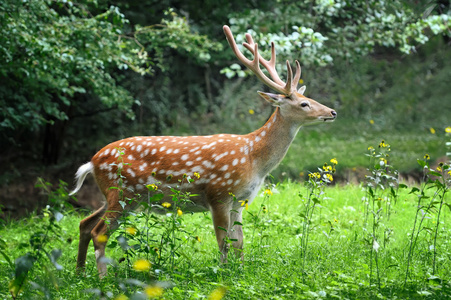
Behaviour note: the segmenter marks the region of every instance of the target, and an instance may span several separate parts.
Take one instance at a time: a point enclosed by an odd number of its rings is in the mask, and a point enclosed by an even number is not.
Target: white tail
[[[193,184],[185,184],[182,188],[198,196],[191,198],[195,205],[183,209],[196,211],[203,210],[211,212],[222,261],[226,261],[228,250],[225,241],[226,236],[235,242],[231,245],[237,249],[241,249],[243,244],[243,235],[241,227],[235,221],[242,222],[242,206],[229,195],[233,193],[238,200],[246,200],[251,203],[268,173],[281,162],[301,125],[333,121],[337,115],[335,111],[303,95],[304,87],[296,91],[301,72],[299,63],[296,61],[296,72],[293,79],[290,65],[287,61],[287,83],[283,82],[277,74],[275,67],[275,51],[272,43],[272,57],[270,61],[264,60],[258,52],[257,44],[247,35],[248,43],[243,44],[254,54],[254,60],[248,60],[238,49],[229,27],[224,26],[224,31],[231,47],[240,61],[255,73],[260,80],[281,94],[258,93],[266,100],[277,108],[263,127],[247,135],[219,134],[220,135],[179,137],[169,136],[133,137],[111,143],[99,151],[90,162],[80,167],[77,173],[77,185],[72,194],[78,191],[88,173],[93,173],[99,188],[105,196],[107,203],[80,223],[80,238],[77,267],[84,268],[89,241],[93,239],[100,276],[106,275],[106,266],[103,260],[106,242],[104,238],[98,241],[99,236],[109,236],[116,226],[123,209],[119,202],[119,190],[110,188],[118,185],[118,158],[122,159],[122,167],[124,197],[134,198],[139,194],[147,195],[146,184],[157,184],[162,192],[169,195],[171,187],[178,185],[185,175],[193,177],[196,172],[200,177]],[[260,63],[267,69],[272,79],[268,78],[260,69]],[[160,202],[171,202],[171,197],[166,197]],[[126,209],[134,209],[131,203]]]
[[[89,162],[79,167],[78,171],[76,173],[76,188],[68,195],[71,196],[78,192],[82,186],[85,179],[88,174],[93,172],[94,168],[94,166],[92,162]]]

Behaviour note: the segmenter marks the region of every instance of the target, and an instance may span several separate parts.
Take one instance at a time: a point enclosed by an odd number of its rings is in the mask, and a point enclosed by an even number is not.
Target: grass
[[[389,237],[379,238],[378,260],[379,284],[376,279],[375,252],[368,238],[372,222],[365,223],[365,202],[361,199],[368,199],[368,190],[361,185],[325,186],[310,221],[308,249],[304,253],[300,247],[305,219],[302,215],[310,190],[304,183],[286,182],[269,187],[273,195],[260,194],[244,214],[245,254],[244,265],[232,257],[227,265],[221,265],[210,214],[182,214],[174,242],[180,246],[176,251],[174,267],[158,262],[157,256],[140,252],[140,245],[136,242],[145,230],[142,213],[130,215],[126,221],[139,229],[139,234],[129,239],[130,248],[125,253],[119,245],[107,249],[107,255],[115,264],[103,280],[98,279],[93,248],[88,253],[86,276],[81,276],[75,272],[78,237],[78,223],[86,213],[64,210],[64,217],[53,225],[41,250],[46,253],[30,270],[23,291],[18,298],[52,299],[56,298],[73,299],[124,299],[118,295],[126,295],[132,299],[145,299],[145,289],[166,299],[220,299],[225,287],[227,291],[225,299],[363,299],[372,298],[393,299],[408,298],[443,299],[451,297],[451,246],[450,210],[443,208],[437,238],[437,271],[432,275],[432,244],[437,210],[424,211],[428,218],[424,220],[412,258],[408,281],[404,284],[409,244],[418,199],[410,188],[401,189],[388,220],[384,205],[377,231],[391,233]],[[4,241],[0,258],[0,298],[11,298],[7,285],[14,277],[14,268],[8,262],[36,249],[29,237],[45,230],[55,214],[50,209],[42,214],[35,214],[20,221],[9,221],[0,230],[0,240]],[[153,264],[149,272],[136,272],[131,265],[139,258],[149,259]],[[162,226],[150,226],[150,240],[158,241],[163,231]],[[51,249],[61,249],[62,253],[56,264],[49,261]],[[116,241],[125,231],[118,230],[109,241]],[[164,224],[161,216],[150,224]],[[432,196],[435,189],[427,189],[425,196]],[[449,193],[444,200],[451,203]],[[306,256],[303,269],[303,252]],[[169,253],[161,251],[161,257]],[[61,266],[60,270],[55,269],[57,264]]]

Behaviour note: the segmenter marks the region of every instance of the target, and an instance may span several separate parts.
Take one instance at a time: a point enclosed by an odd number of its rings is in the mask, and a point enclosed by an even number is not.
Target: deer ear
[[[270,93],[266,93],[258,91],[258,93],[261,97],[275,106],[280,106],[285,98],[285,96],[283,95],[276,94]]]
[[[298,91],[298,93],[303,95],[306,89],[306,88],[305,84],[304,86],[300,87]]]

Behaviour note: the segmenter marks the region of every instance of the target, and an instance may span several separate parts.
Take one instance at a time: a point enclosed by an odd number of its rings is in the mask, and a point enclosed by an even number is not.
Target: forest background
[[[279,67],[286,60],[299,60],[303,68],[301,83],[307,85],[306,95],[337,110],[338,118],[335,123],[302,129],[281,165],[271,173],[276,180],[303,180],[308,173],[332,158],[338,158],[336,182],[358,182],[365,173],[367,161],[364,155],[369,145],[377,145],[383,139],[392,145],[392,163],[408,179],[414,179],[420,172],[416,159],[429,154],[433,161],[444,160],[451,127],[449,88],[451,75],[450,28],[450,1],[354,1],[338,0],[298,1],[236,1],[191,0],[185,1],[93,1],[41,0],[25,1],[7,0],[0,3],[0,165],[1,209],[4,214],[18,216],[43,203],[34,188],[37,176],[56,182],[60,179],[71,183],[79,165],[87,161],[103,146],[118,139],[138,135],[196,135],[220,133],[244,134],[259,128],[274,110],[261,100],[255,91],[267,89],[238,64],[224,37],[222,25],[229,24],[239,43],[247,32],[251,33],[267,58],[272,40],[276,45]]]

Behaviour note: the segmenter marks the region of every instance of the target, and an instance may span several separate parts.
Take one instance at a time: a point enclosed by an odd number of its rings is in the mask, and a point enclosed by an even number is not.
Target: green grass
[[[44,259],[37,262],[31,271],[21,299],[54,299],[58,298],[67,299],[111,298],[124,293],[130,295],[143,290],[132,278],[149,285],[159,281],[164,287],[164,299],[204,299],[219,286],[227,287],[226,299],[310,299],[314,298],[341,299],[362,299],[373,298],[402,299],[409,298],[442,299],[451,297],[451,267],[450,226],[451,216],[447,207],[442,212],[437,245],[438,267],[436,277],[432,277],[431,232],[426,228],[434,228],[434,212],[425,222],[413,255],[410,275],[405,287],[404,282],[409,241],[415,213],[416,197],[408,193],[411,189],[403,189],[388,220],[384,212],[379,230],[392,229],[392,235],[385,241],[381,238],[378,254],[381,285],[377,285],[375,263],[370,260],[371,248],[365,240],[371,227],[364,224],[365,214],[363,198],[366,194],[364,187],[353,185],[327,187],[321,201],[321,207],[314,211],[304,271],[302,265],[300,241],[304,219],[300,217],[308,191],[303,184],[287,182],[272,187],[273,195],[265,198],[261,193],[244,214],[245,254],[244,265],[232,257],[228,265],[219,264],[219,257],[210,214],[184,214],[181,229],[187,232],[178,234],[180,250],[173,269],[166,264],[156,265],[154,255],[150,260],[154,263],[149,274],[139,273],[128,267],[126,260],[109,269],[109,275],[100,281],[97,276],[94,253],[91,247],[88,253],[86,276],[80,276],[75,271],[78,237],[78,224],[85,213],[69,212],[58,224],[59,228],[50,234],[46,249],[62,249],[62,255],[57,262],[64,268],[59,271]],[[29,237],[34,233],[43,229],[49,220],[48,215],[34,215],[21,221],[11,221],[0,229],[0,239],[4,240],[7,246],[1,248],[4,254],[0,259],[0,298],[10,298],[7,286],[14,276],[14,270],[8,265],[5,255],[12,261],[30,250]],[[125,253],[118,247],[107,248],[107,256],[117,263]],[[139,214],[127,220],[138,227],[142,226],[142,219]],[[160,237],[163,230],[153,228],[153,237]],[[131,263],[144,255],[138,254],[130,257]],[[261,213],[262,204],[266,207],[267,213]],[[118,236],[117,232],[109,241],[114,241]],[[451,199],[449,195],[445,200],[449,203]],[[195,236],[199,237],[201,242],[196,241]]]

